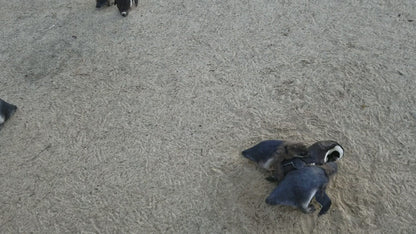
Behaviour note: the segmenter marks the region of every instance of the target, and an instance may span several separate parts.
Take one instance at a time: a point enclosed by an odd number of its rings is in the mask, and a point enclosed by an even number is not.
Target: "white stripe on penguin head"
[[[325,155],[324,162],[326,163],[328,161],[328,157],[327,159],[328,155],[329,155],[334,152],[336,151],[340,154],[339,155],[338,159],[341,159],[343,156],[343,152],[344,154],[342,147],[341,147],[338,145],[328,151],[327,152]]]

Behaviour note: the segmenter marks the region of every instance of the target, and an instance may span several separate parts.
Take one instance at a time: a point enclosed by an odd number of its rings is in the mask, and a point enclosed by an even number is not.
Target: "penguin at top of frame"
[[[134,1],[136,8],[138,5],[138,0],[115,0],[114,4],[117,5],[118,8],[120,13],[123,17],[125,17],[127,16],[129,11],[133,5],[133,1]]]

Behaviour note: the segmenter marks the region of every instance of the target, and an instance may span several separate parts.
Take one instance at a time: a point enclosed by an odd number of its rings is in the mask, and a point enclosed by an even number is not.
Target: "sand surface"
[[[96,10],[94,0],[40,0],[36,1],[0,0],[0,97],[18,106],[19,110],[0,132],[0,233],[129,233],[374,233],[416,233],[416,77],[416,4],[415,0],[389,1],[276,1],[267,0],[237,1],[172,0],[168,1],[141,0],[126,18],[121,17],[114,6]],[[310,144],[318,140],[332,139],[341,143],[347,152],[339,164],[340,170],[326,190],[334,202],[328,214],[318,218],[317,213],[306,215],[290,207],[270,206],[263,202],[276,185],[263,180],[268,174],[241,156],[241,151],[264,139],[290,139]]]

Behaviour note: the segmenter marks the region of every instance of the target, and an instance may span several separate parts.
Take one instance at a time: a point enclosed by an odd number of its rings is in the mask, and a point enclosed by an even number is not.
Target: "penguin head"
[[[326,141],[319,141],[311,145],[308,149],[308,156],[309,156],[314,159],[314,161],[318,164],[322,164],[330,162],[334,162],[342,158],[344,153],[344,150],[340,144],[334,141],[328,140]]]
[[[132,7],[132,0],[117,0],[116,4],[119,10],[120,14],[124,17],[126,17],[128,14],[129,9]]]

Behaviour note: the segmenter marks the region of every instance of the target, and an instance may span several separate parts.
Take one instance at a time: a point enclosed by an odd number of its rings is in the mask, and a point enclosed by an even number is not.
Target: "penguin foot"
[[[270,182],[278,182],[279,181],[276,177],[272,176],[268,176],[270,177],[266,177],[265,179]]]
[[[312,213],[316,210],[314,206],[311,204],[307,207],[305,208],[302,207],[301,209],[303,213],[304,212],[306,214]]]

